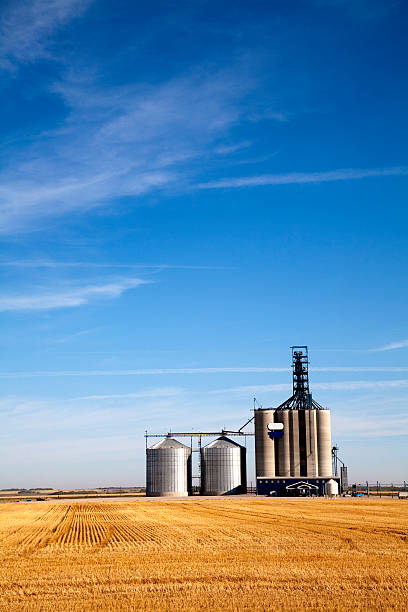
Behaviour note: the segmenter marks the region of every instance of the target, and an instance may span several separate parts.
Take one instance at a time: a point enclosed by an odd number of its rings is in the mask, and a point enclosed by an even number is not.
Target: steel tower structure
[[[308,356],[308,346],[292,346],[292,370],[293,384],[291,397],[277,407],[276,410],[289,409],[297,410],[324,409],[321,405],[313,399],[309,389],[309,378],[308,367],[309,363]]]

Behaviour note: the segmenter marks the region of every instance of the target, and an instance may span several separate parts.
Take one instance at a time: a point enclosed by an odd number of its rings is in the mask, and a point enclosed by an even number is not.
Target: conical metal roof
[[[230,448],[234,447],[243,448],[239,444],[230,439],[225,436],[221,436],[216,440],[210,443],[207,446],[203,447],[207,449],[212,448]]]
[[[175,439],[170,437],[167,437],[152,446],[151,449],[177,449],[179,448],[186,449],[190,450],[190,448]]]

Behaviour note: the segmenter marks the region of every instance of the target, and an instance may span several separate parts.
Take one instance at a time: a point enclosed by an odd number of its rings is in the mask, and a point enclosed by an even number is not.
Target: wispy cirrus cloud
[[[408,372],[408,366],[326,366],[321,367],[315,367],[309,368],[314,372],[353,372],[357,373],[362,372],[386,372],[393,373],[400,372]]]
[[[224,145],[220,145],[216,147],[215,152],[216,153],[220,155],[224,155],[236,152],[237,151],[250,147],[253,143],[250,141],[243,141],[234,144]]]
[[[96,269],[135,269],[162,270],[199,270],[230,269],[232,267],[220,266],[190,265],[159,264],[141,263],[96,262],[88,261],[66,261],[48,260],[44,259],[40,260],[33,259],[27,260],[21,260],[17,259],[13,260],[0,260],[0,268],[32,268],[67,269],[71,268]]]
[[[318,184],[328,182],[354,180],[375,177],[380,177],[404,175],[408,175],[408,167],[394,167],[392,168],[356,169],[350,168],[319,172],[308,172],[304,173],[300,172],[260,175],[256,176],[227,178],[197,184],[198,189],[216,189],[280,185],[313,183]]]
[[[343,381],[317,382],[313,383],[313,390],[336,391],[348,391],[371,390],[408,388],[408,380],[405,379],[401,380],[385,380],[369,381],[365,380],[355,381]],[[269,385],[248,385],[230,388],[215,390],[210,393],[217,394],[233,393],[240,394],[244,393],[248,394],[270,392],[291,391],[291,385],[287,384],[271,384]]]
[[[378,437],[382,439],[385,437],[404,436],[408,435],[408,417],[404,415],[399,415],[387,414],[386,420],[369,412],[363,416],[353,413],[345,415],[347,416],[336,415],[333,421],[334,422],[337,436],[342,435],[343,439],[348,439],[353,440],[364,438],[374,438]]]
[[[404,339],[406,340],[397,341],[397,342],[390,343],[381,347],[370,349],[370,352],[381,352],[393,350],[408,347],[408,339]]]
[[[31,62],[39,58],[50,57],[48,46],[54,33],[60,28],[73,19],[82,15],[93,0],[20,0],[16,2],[10,2],[8,7],[4,9],[0,22],[0,67],[11,68],[20,63]]]
[[[129,400],[151,398],[163,398],[179,396],[184,394],[184,389],[176,387],[169,387],[165,388],[159,388],[144,390],[139,392],[97,395],[82,396],[75,399],[82,400],[118,400]]]
[[[173,79],[154,85],[135,83],[120,87],[108,86],[93,75],[69,73],[52,87],[52,93],[62,99],[68,110],[68,115],[61,128],[38,136],[33,144],[28,143],[20,155],[15,156],[9,166],[4,168],[0,176],[0,232],[7,233],[33,226],[45,217],[58,216],[71,211],[81,212],[97,207],[106,206],[112,199],[131,198],[135,201],[150,192],[165,189],[186,189],[190,182],[190,162],[200,156],[214,155],[214,149],[232,126],[240,121],[244,113],[243,100],[256,85],[256,78],[249,71],[240,73],[239,78],[233,71],[221,70],[215,73],[197,70],[195,74]]]
[[[275,372],[287,372],[287,368],[269,368],[247,367],[203,367],[201,368],[164,368],[113,370],[69,370],[41,372],[24,372],[0,373],[0,378],[62,377],[81,376],[127,376],[150,375],[156,375],[199,374],[232,373],[252,373]]]
[[[189,374],[193,375],[225,373],[229,373],[233,374],[238,373],[252,374],[271,373],[288,373],[288,367],[253,367],[249,366],[237,367],[211,367],[177,368],[125,369],[115,370],[70,370],[48,371],[14,372],[0,372],[0,378],[17,378],[66,377],[119,376],[170,375],[180,375]],[[396,373],[408,372],[408,367],[354,367],[318,367],[312,368],[312,372],[373,372]],[[263,385],[253,386],[258,390],[262,387],[268,390],[285,390],[290,388],[290,384],[285,383],[275,385]]]
[[[87,304],[93,300],[98,299],[110,299],[119,297],[126,291],[137,287],[148,282],[138,278],[115,280],[104,284],[86,286],[52,291],[38,292],[22,295],[0,295],[0,312],[10,311],[14,312],[23,311],[33,311],[50,310],[60,308],[75,307]]]
[[[80,331],[58,338],[53,341],[56,344],[62,344],[69,343],[78,339],[84,337],[91,335],[99,331],[103,328],[92,328],[90,329],[80,330]]]

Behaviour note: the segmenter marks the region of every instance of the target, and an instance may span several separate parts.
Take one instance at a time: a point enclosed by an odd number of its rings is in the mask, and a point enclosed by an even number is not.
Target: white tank
[[[256,470],[256,477],[275,477],[275,440],[270,438],[268,434],[268,424],[274,422],[274,416],[275,410],[271,409],[257,409],[254,411],[255,423],[255,448]]]
[[[338,482],[333,479],[331,479],[325,483],[325,494],[332,497],[337,496],[339,493],[339,489]]]
[[[224,436],[222,436],[201,449],[201,495],[225,495],[246,493],[246,448]]]
[[[191,449],[171,437],[167,437],[146,450],[146,496],[180,497],[187,496],[191,490]]]

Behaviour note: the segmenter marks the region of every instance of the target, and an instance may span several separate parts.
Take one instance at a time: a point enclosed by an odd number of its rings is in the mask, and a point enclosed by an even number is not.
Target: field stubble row
[[[212,500],[99,503],[11,504],[0,507],[0,609],[51,609],[55,610],[138,609],[174,610],[181,609],[352,609],[405,609],[408,596],[408,503],[395,500],[224,500]]]

